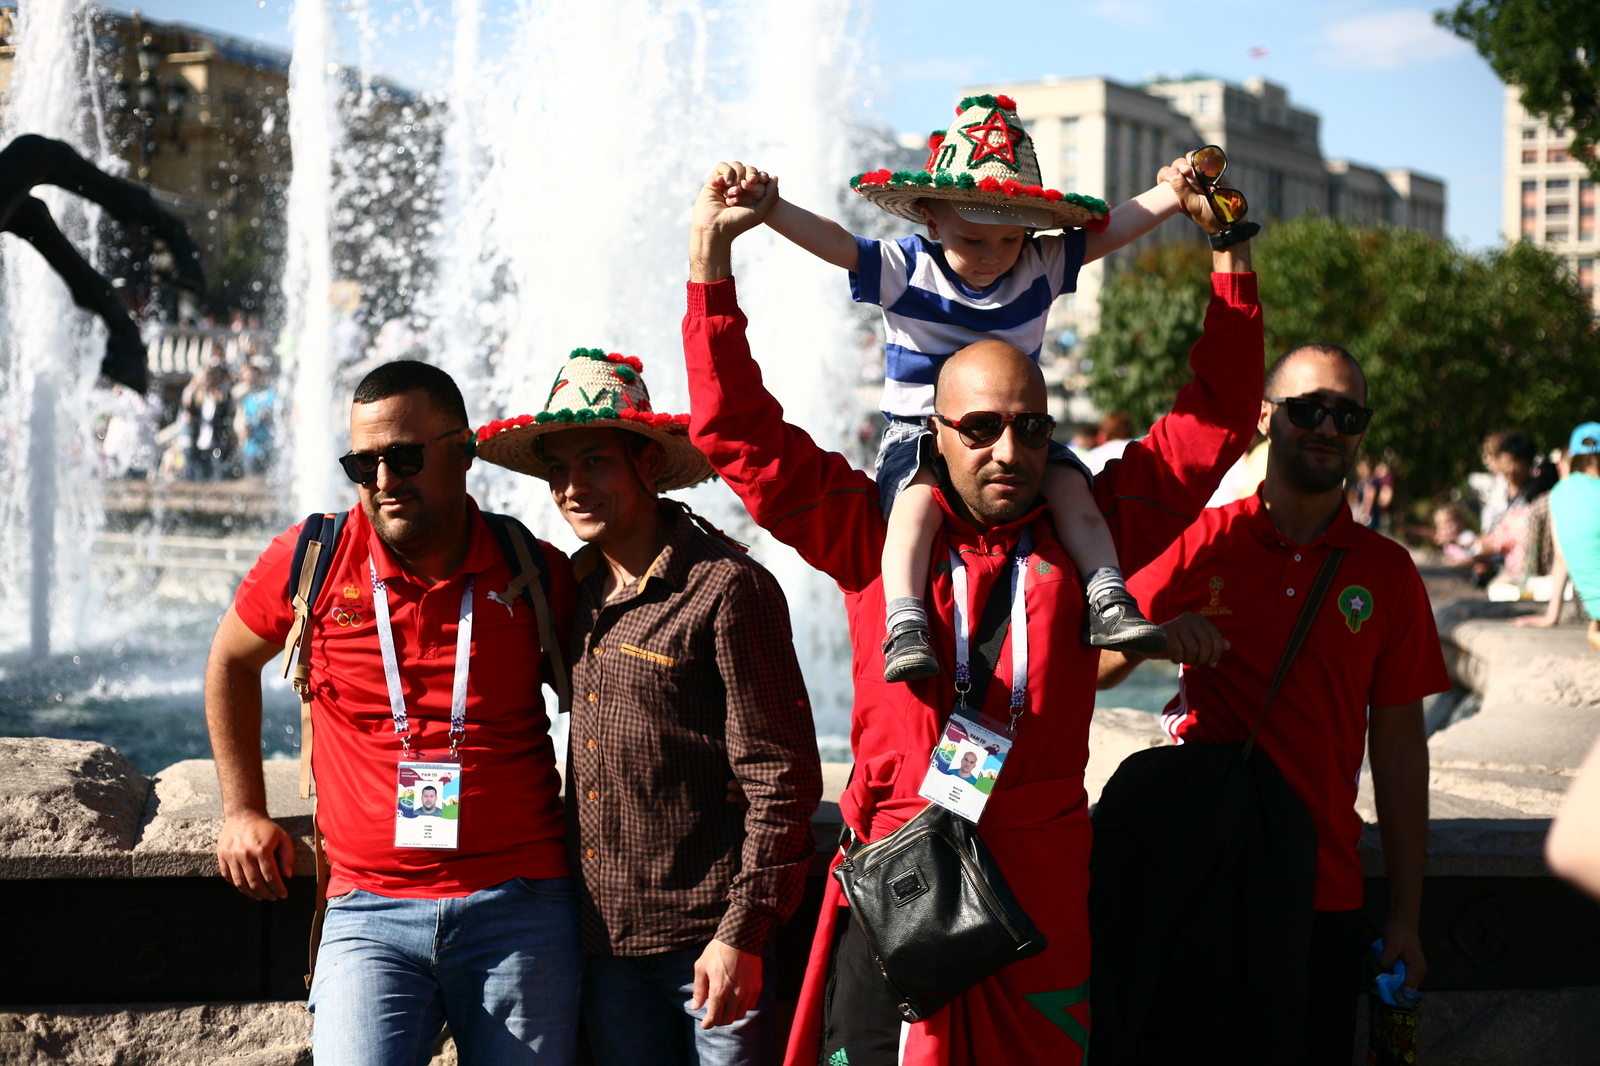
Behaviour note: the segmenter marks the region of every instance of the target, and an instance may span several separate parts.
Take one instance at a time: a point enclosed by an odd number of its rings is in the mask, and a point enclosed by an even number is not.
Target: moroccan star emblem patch
[[[1087,1019],[1086,1001],[1089,997],[1089,982],[1085,981],[1082,985],[1072,989],[1053,992],[1025,994],[1024,998],[1042,1013],[1053,1024],[1059,1028],[1083,1050],[1086,1060],[1089,1043],[1089,1031],[1085,1023]],[[1081,1011],[1086,1016],[1081,1020],[1067,1008],[1085,1005]]]
[[[1345,588],[1339,595],[1338,604],[1350,632],[1359,633],[1362,623],[1372,616],[1373,608],[1373,597],[1369,590],[1359,585],[1353,585]]]
[[[966,165],[969,169],[975,167],[984,160],[993,157],[1015,171],[1019,169],[1016,157],[1016,147],[1026,135],[1023,130],[1009,126],[1001,109],[995,109],[990,111],[984,122],[971,124],[957,129],[973,146]]]

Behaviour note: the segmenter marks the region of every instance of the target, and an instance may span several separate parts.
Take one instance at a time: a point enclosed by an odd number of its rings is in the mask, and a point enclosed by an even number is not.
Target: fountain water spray
[[[82,547],[99,524],[98,493],[94,482],[93,389],[105,335],[73,306],[65,285],[34,250],[13,237],[0,242],[0,425],[5,426],[0,442],[0,605],[12,619],[28,615],[27,637],[35,657],[48,654],[53,644],[78,644],[97,601]],[[81,2],[22,5],[15,15],[15,68],[0,141],[30,132],[67,141],[103,169],[119,167],[104,139],[86,88],[97,76]],[[98,210],[53,188],[42,187],[34,193],[45,201],[63,233],[93,258]],[[0,637],[0,651],[23,633],[17,626]],[[58,572],[56,559],[75,563]]]
[[[582,4],[520,5],[498,29],[504,53],[483,49],[486,24],[481,0],[456,0],[440,162],[429,178],[443,199],[431,239],[370,254],[429,256],[433,280],[411,305],[411,323],[425,339],[424,354],[462,382],[474,422],[541,409],[553,375],[573,348],[597,346],[643,357],[658,409],[685,410],[687,402],[680,338],[689,207],[715,160],[741,158],[780,174],[790,196],[835,213],[848,175],[859,169],[852,116],[861,10],[849,0],[784,3],[777,0],[598,0]],[[330,391],[327,249],[347,233],[326,234],[329,205],[316,197],[334,171],[346,185],[373,166],[374,156],[341,150],[326,73],[333,58],[324,0],[297,0],[291,98],[295,171],[290,203],[291,265],[286,277],[297,407],[294,468],[303,511],[332,505],[322,491],[334,467]],[[858,329],[840,273],[760,229],[736,247],[736,273],[767,382],[795,421],[825,443],[842,443],[852,422]],[[791,552],[754,528],[726,487],[716,482],[685,494],[691,505],[746,541],[778,576],[788,596],[820,733],[846,733],[851,685],[845,621],[838,591]],[[553,510],[545,483],[479,463],[470,486],[483,506],[516,514],[563,548],[577,544]]]
[[[290,112],[289,127],[293,156],[293,170],[287,196],[288,243],[283,288],[287,306],[280,351],[293,383],[291,460],[298,512],[334,510],[345,498],[335,492],[335,430],[344,415],[334,397],[331,238],[332,163],[339,127],[328,44],[332,29],[325,0],[296,0],[293,11],[293,51],[289,82]]]

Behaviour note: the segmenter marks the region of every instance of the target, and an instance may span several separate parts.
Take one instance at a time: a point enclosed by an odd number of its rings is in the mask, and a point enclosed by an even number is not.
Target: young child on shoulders
[[[1159,184],[1109,212],[1101,199],[1042,189],[1035,150],[1009,97],[983,95],[962,100],[952,128],[932,134],[923,172],[871,172],[851,180],[855,190],[888,212],[926,226],[928,233],[888,242],[855,236],[833,221],[781,199],[765,218],[768,226],[821,259],[849,271],[853,299],[884,309],[887,367],[882,408],[889,421],[878,456],[878,480],[888,527],[881,565],[886,602],[885,681],[907,681],[938,674],[922,595],[928,584],[930,551],[943,519],[929,465],[930,418],[962,424],[969,412],[934,410],[937,369],[947,357],[978,340],[999,339],[1038,359],[1050,306],[1060,293],[1075,291],[1078,268],[1137,239],[1182,209],[1197,219],[1207,209],[1183,159],[1162,170]],[[1092,474],[1070,449],[1049,438],[1054,421],[1039,411],[1035,417],[1009,424],[1017,446],[1050,448],[1043,490],[1059,538],[1083,580],[1088,609],[1086,641],[1097,647],[1146,653],[1165,651],[1166,632],[1144,618],[1125,586],[1112,536],[1092,496]],[[1009,428],[1005,422],[962,435],[969,446],[987,447]],[[760,172],[744,185],[763,196],[776,194],[777,179]]]

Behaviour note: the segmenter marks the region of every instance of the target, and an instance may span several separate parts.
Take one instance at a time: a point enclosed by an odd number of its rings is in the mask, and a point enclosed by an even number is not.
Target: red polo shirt
[[[1429,600],[1413,561],[1402,546],[1354,522],[1344,504],[1325,535],[1306,545],[1291,544],[1274,526],[1257,495],[1205,511],[1178,541],[1128,583],[1148,617],[1162,622],[1190,610],[1207,616],[1232,644],[1216,667],[1184,667],[1177,695],[1165,710],[1164,726],[1177,741],[1221,742],[1249,736],[1304,602],[1330,547],[1348,549],[1312,627],[1262,726],[1258,741],[1308,809],[1320,837],[1315,908],[1346,911],[1363,905],[1363,878],[1356,848],[1363,824],[1353,808],[1364,754],[1369,708],[1403,705],[1450,687]]]
[[[330,898],[358,888],[389,897],[434,898],[462,896],[516,877],[544,878],[568,875],[559,782],[540,684],[542,655],[533,611],[522,597],[507,605],[487,597],[508,587],[512,575],[491,530],[469,497],[473,539],[458,572],[430,587],[401,569],[358,507],[352,510],[312,615],[310,665],[313,690],[313,765],[318,791],[318,815],[331,865]],[[414,749],[433,759],[447,752],[459,609],[465,581],[474,579],[472,640],[463,759],[458,850],[395,849],[397,767],[402,747],[394,732],[374,615],[368,556],[386,587]],[[234,606],[242,621],[263,640],[282,644],[294,618],[287,591],[299,524],[275,539],[240,585]],[[560,639],[570,632],[576,592],[565,555],[549,544],[542,544],[551,572],[550,602]]]

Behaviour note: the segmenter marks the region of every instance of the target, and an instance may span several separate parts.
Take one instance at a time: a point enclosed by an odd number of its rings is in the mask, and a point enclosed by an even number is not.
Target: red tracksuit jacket
[[[854,778],[840,805],[844,819],[866,839],[877,839],[905,822],[927,803],[916,795],[953,696],[954,641],[949,548],[967,560],[972,604],[983,605],[1024,524],[1031,524],[1035,545],[1025,583],[1030,645],[1028,704],[1015,744],[983,814],[980,830],[1019,901],[1050,942],[1046,952],[1010,965],[911,1029],[903,1062],[920,1066],[976,1063],[1059,1064],[1080,1062],[1088,1037],[1090,957],[1086,903],[1091,835],[1083,783],[1099,653],[1079,640],[1084,591],[1075,569],[1040,510],[1012,524],[980,531],[949,514],[935,550],[928,615],[945,674],[909,684],[882,681],[885,605],[879,568],[886,527],[874,481],[782,419],[782,408],[765,388],[746,339],[746,324],[731,280],[690,285],[683,333],[691,401],[691,435],[760,525],[837,581],[844,593],[852,641]],[[1131,574],[1158,556],[1202,510],[1224,471],[1243,453],[1258,417],[1264,364],[1262,322],[1254,274],[1214,274],[1204,333],[1190,354],[1195,380],[1180,391],[1172,410],[1096,479],[1095,496],[1115,538],[1123,571]],[[815,1064],[828,954],[843,897],[830,877],[786,1060],[787,1066]],[[1009,637],[984,709],[1002,719],[1010,696]]]

